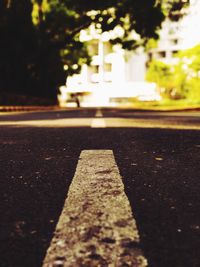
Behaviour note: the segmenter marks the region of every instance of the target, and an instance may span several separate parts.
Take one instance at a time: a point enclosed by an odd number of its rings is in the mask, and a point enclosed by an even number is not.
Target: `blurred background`
[[[68,0],[1,0],[0,5],[0,105],[57,105],[61,107],[114,106],[139,107],[149,106],[198,107],[200,102],[200,0],[142,0],[106,0],[102,1],[98,0],[93,3],[83,0],[72,1]]]

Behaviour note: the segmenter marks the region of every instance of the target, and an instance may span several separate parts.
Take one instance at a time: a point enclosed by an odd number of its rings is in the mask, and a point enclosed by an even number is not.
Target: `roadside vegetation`
[[[161,95],[163,99],[160,104],[165,105],[176,105],[180,106],[191,105],[200,105],[200,45],[196,45],[195,47],[182,51],[178,52],[175,56],[176,62],[172,65],[167,64],[163,62],[154,60],[150,64],[147,72],[146,79],[151,82],[155,82]]]

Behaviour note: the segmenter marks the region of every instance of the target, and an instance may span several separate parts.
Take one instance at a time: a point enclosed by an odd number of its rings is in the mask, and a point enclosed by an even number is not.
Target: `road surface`
[[[140,245],[150,267],[200,267],[200,261],[200,169],[199,165],[200,159],[200,112],[167,112],[145,112],[121,109],[77,109],[71,110],[32,112],[0,113],[0,167],[1,171],[0,190],[0,241],[0,266],[5,267],[37,267],[41,266],[51,240],[65,201],[67,193],[76,169],[80,153],[85,150],[112,150],[124,184],[125,191],[131,206],[137,225],[140,237]]]

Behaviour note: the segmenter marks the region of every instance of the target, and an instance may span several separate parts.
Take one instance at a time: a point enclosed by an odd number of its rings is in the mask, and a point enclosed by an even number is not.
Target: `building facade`
[[[148,60],[156,59],[162,61],[166,63],[174,63],[175,59],[174,56],[178,51],[187,49],[192,47],[200,43],[200,0],[189,0],[189,6],[186,11],[186,15],[183,18],[176,22],[174,22],[167,20],[163,22],[162,28],[159,34],[160,36],[157,47],[150,50],[148,54]]]
[[[90,66],[84,65],[82,67],[81,73],[68,78],[66,86],[60,88],[61,93],[59,96],[59,101],[61,106],[65,106],[67,99],[70,99],[70,95],[74,93],[78,95],[83,106],[113,106],[123,104],[128,101],[137,98],[149,100],[156,99],[159,97],[155,91],[155,84],[145,82],[146,65],[147,57],[142,48],[135,51],[126,51],[119,45],[112,45],[109,41],[112,36],[115,32],[99,34],[95,29],[91,27],[90,31],[82,31],[81,36],[81,41],[87,41],[89,50],[92,55],[92,61]]]

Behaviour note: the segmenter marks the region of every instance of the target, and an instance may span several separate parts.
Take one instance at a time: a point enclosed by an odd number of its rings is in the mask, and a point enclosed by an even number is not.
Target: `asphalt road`
[[[73,177],[80,152],[86,149],[109,149],[113,150],[118,167],[123,178],[125,189],[133,210],[140,234],[142,248],[149,263],[149,267],[200,267],[200,169],[199,165],[200,159],[200,113],[196,112],[184,113],[172,113],[144,112],[129,110],[106,109],[97,114],[96,109],[80,109],[45,112],[13,113],[0,113],[0,120],[0,231],[0,267],[40,267],[44,257],[63,206],[69,186]]]

